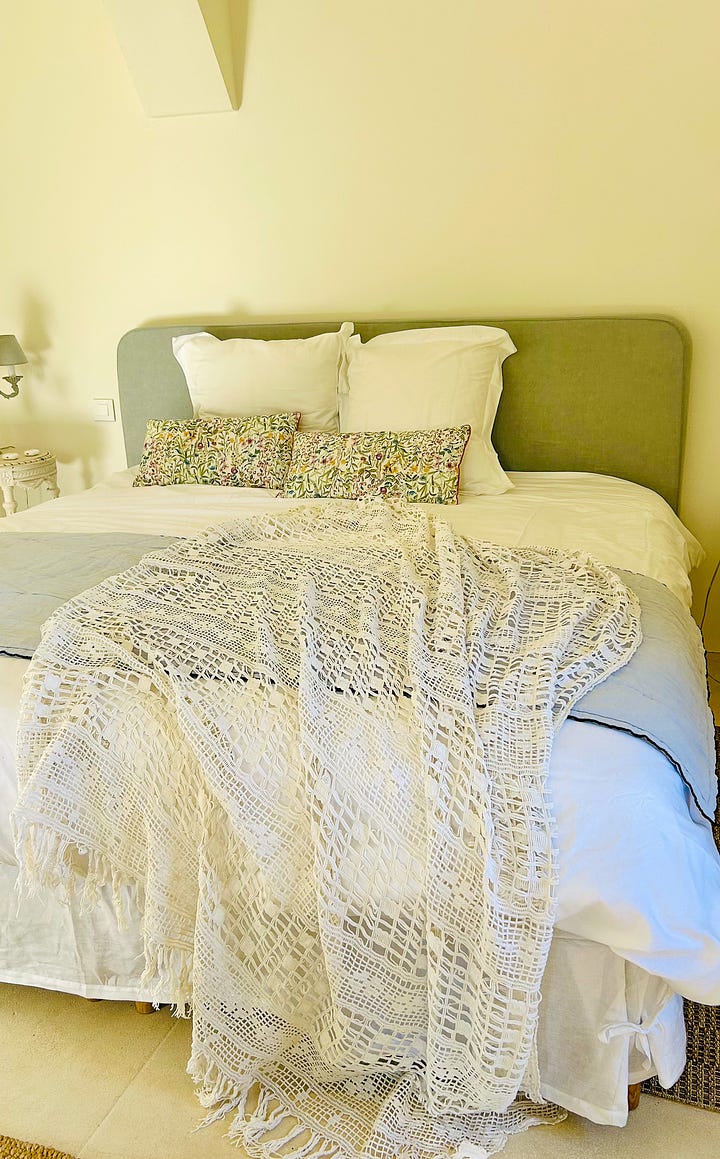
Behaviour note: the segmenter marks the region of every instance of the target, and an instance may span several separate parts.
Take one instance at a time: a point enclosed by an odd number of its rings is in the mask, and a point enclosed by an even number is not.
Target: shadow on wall
[[[233,110],[239,110],[242,99],[244,70],[248,23],[248,12],[250,0],[198,0],[199,5],[230,100]]]
[[[53,369],[52,378],[48,377],[49,354],[52,349],[52,320],[44,303],[31,292],[25,291],[20,311],[19,336],[28,359],[20,386],[21,400],[10,400],[0,408],[0,445],[15,445],[21,450],[33,447],[53,452],[59,466],[71,466],[77,475],[76,486],[91,487],[102,460],[105,447],[104,433],[92,422],[76,418],[58,419],[57,412],[70,396],[70,379]],[[52,418],[47,417],[49,399],[51,403]],[[23,506],[23,496],[19,495]]]
[[[46,370],[46,356],[52,345],[47,326],[47,312],[44,306],[33,294],[26,292],[21,309],[22,322],[21,327],[23,347],[29,360],[26,369],[26,378],[24,396],[25,407],[29,410],[33,407],[32,391],[26,390],[29,383],[38,383],[41,387],[45,384]]]
[[[237,306],[221,313],[215,312],[192,313],[179,315],[154,316],[139,323],[137,328],[145,328],[169,326],[199,326],[203,327],[222,326],[246,326],[291,323],[315,325],[327,324],[329,328],[338,328],[343,320],[349,317],[353,319],[355,314],[333,309],[333,313],[321,312],[294,314],[286,312],[279,314],[270,313],[259,315],[249,312],[241,306]]]
[[[32,421],[42,422],[45,409],[45,401],[51,396],[54,403],[70,397],[69,380],[55,371],[50,381],[47,375],[48,354],[52,349],[51,335],[53,327],[46,305],[32,293],[26,291],[22,300],[20,329],[22,334],[22,343],[28,358],[24,382],[21,386],[24,416]]]
[[[249,319],[247,313],[239,307],[228,312],[216,313],[189,314],[162,316],[155,316],[139,323],[137,328],[150,328],[166,326],[200,326],[244,324],[250,325],[256,319]]]
[[[229,0],[229,8],[231,35],[231,46],[233,85],[235,98],[234,107],[239,108],[242,102],[243,88],[248,26],[248,12],[250,0]]]

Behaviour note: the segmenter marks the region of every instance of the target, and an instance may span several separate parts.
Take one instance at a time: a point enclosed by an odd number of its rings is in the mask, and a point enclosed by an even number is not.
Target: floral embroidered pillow
[[[134,486],[164,486],[178,484],[205,484],[240,487],[279,488],[283,486],[291,458],[293,437],[300,418],[300,413],[282,413],[240,418],[208,418],[183,421],[169,420],[148,420],[143,454]]]
[[[294,439],[292,457],[283,493],[287,497],[329,497],[355,500],[374,496],[395,497],[422,503],[457,503],[461,459],[470,434],[470,425],[454,428],[398,432],[361,432],[338,434],[316,431],[297,433]]]

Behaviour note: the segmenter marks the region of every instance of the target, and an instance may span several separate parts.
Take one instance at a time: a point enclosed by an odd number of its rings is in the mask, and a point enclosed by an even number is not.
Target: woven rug
[[[675,1085],[665,1091],[654,1078],[643,1084],[643,1089],[653,1095],[720,1112],[720,1007],[703,1006],[685,999],[684,1012],[687,1034],[687,1062],[685,1070]],[[720,728],[715,728],[716,766],[720,777]],[[720,851],[720,803],[713,828],[716,843]]]
[[[0,1159],[74,1159],[66,1153],[38,1144],[24,1142],[0,1134]]]

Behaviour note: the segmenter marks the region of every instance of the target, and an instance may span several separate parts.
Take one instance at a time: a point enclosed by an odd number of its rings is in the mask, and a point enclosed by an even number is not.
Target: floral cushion
[[[414,502],[437,503],[457,503],[460,465],[470,431],[469,424],[455,428],[398,432],[361,432],[338,434],[316,431],[299,433],[294,437],[292,457],[283,493],[287,497],[324,497],[358,499],[375,496],[398,497]]]
[[[283,486],[291,457],[293,436],[301,416],[298,412],[239,418],[208,418],[183,421],[169,420],[148,420],[143,454],[134,486],[163,486],[177,484],[207,484],[244,487],[279,488]]]

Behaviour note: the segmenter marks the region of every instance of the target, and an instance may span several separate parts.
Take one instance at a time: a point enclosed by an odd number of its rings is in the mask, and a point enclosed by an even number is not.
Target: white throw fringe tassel
[[[119,872],[103,853],[78,846],[72,838],[55,832],[39,823],[27,823],[15,824],[15,849],[19,870],[16,882],[18,901],[23,896],[33,897],[46,888],[67,905],[73,897],[78,899],[81,913],[89,913],[96,907],[105,888],[110,887],[113,909],[120,932],[127,930],[132,916],[131,901],[133,891],[139,896],[139,884]]]
[[[196,1093],[202,1106],[210,1110],[195,1131],[232,1116],[226,1138],[243,1147],[254,1159],[355,1159],[355,1155],[315,1123],[310,1123],[307,1116],[300,1118],[291,1104],[261,1078],[251,1075],[236,1079],[229,1079],[216,1063],[210,1062],[199,1053],[194,1053],[186,1069],[196,1085]],[[396,1153],[426,1159],[486,1159],[502,1150],[513,1135],[536,1125],[552,1125],[565,1120],[567,1111],[541,1100],[534,1107],[530,1099],[519,1096],[517,1105],[525,1107],[524,1119],[509,1130],[488,1122],[469,1134],[484,1136],[484,1144],[468,1138],[458,1138],[458,1128],[447,1130],[447,1145],[442,1150],[404,1147]],[[440,1122],[436,1146],[442,1146],[443,1127]]]
[[[120,873],[101,852],[76,846],[68,837],[36,824],[16,825],[16,852],[19,868],[16,884],[18,904],[23,896],[33,897],[46,888],[67,905],[74,898],[78,899],[81,913],[88,913],[96,907],[104,890],[109,886],[112,905],[120,932],[128,929],[132,916],[132,899],[142,902],[142,892],[138,883]],[[175,1016],[189,1017],[192,1005],[192,951],[158,944],[146,938],[145,945],[146,967],[140,979],[140,987],[152,989],[152,1001],[156,1006],[167,1001],[167,995],[173,995],[172,1011]]]

